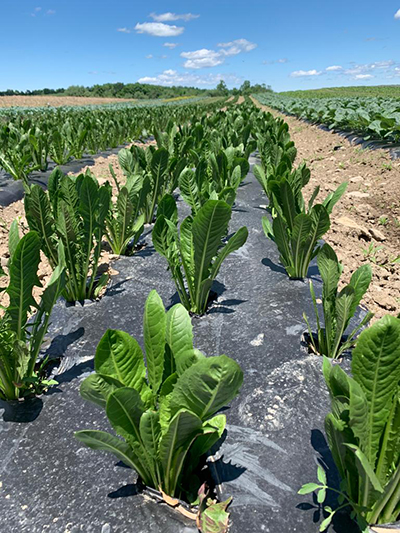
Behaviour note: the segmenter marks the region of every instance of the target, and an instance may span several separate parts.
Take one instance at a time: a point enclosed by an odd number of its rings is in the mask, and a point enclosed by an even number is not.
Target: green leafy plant
[[[138,342],[126,332],[115,330],[108,330],[100,341],[95,354],[95,373],[86,378],[81,385],[81,396],[103,408],[114,430],[123,440],[107,432],[95,430],[84,430],[74,433],[78,439],[91,448],[112,452],[121,460],[136,471],[145,485],[159,490],[171,497],[191,498],[193,483],[198,491],[200,480],[193,475],[200,459],[222,435],[226,421],[225,415],[216,413],[236,396],[242,384],[243,374],[238,364],[227,356],[206,357],[193,347],[192,325],[189,315],[181,304],[175,305],[166,313],[160,296],[153,290],[149,295],[144,310],[143,329],[147,368],[144,362],[144,356]]]
[[[29,140],[29,123],[25,120],[19,128],[11,123],[0,127],[0,165],[7,173],[11,175],[14,180],[22,180],[25,188],[28,186],[28,176],[31,171],[35,169],[35,165],[32,157],[31,146]]]
[[[63,294],[67,301],[82,301],[88,298],[95,298],[108,281],[107,274],[101,275],[100,280],[96,278],[101,249],[101,243],[105,230],[106,218],[109,212],[111,189],[108,183],[101,187],[89,171],[76,177],[65,175],[58,169],[54,169],[49,179],[47,192],[37,185],[32,185],[25,196],[25,212],[30,229],[36,231],[40,236],[42,249],[53,269],[60,264],[60,256],[57,252],[58,241],[63,243],[61,260],[66,267],[66,284]]]
[[[145,200],[143,208],[146,223],[153,223],[158,203],[163,195],[168,185],[169,173],[169,151],[165,148],[160,148],[156,150],[149,148],[145,150],[136,146],[132,146],[131,150],[123,149],[119,152],[119,163],[124,173],[127,177],[135,180],[140,178],[145,183]]]
[[[332,403],[332,412],[326,416],[325,428],[330,448],[342,481],[339,491],[328,486],[325,473],[320,466],[318,472],[319,484],[311,483],[303,486],[299,492],[305,494],[318,491],[318,502],[323,503],[328,489],[339,493],[338,508],[333,511],[328,507],[328,516],[319,529],[323,532],[329,524],[335,512],[344,507],[350,506],[362,531],[368,532],[368,525],[396,522],[400,517],[400,319],[388,315],[361,333],[352,357],[352,377],[348,376],[338,365],[332,365],[325,357],[323,368]]]
[[[199,160],[195,170],[186,167],[181,173],[178,182],[181,195],[184,200],[192,209],[192,215],[195,215],[208,200],[222,200],[232,206],[236,197],[237,190],[242,180],[242,168],[239,163],[237,157],[236,161],[237,165],[232,169],[227,166],[227,156],[221,151],[222,157],[217,160],[214,155],[211,159],[212,164],[208,165],[207,160],[203,158]],[[226,177],[220,176],[220,166],[221,172]],[[248,171],[248,167],[243,166],[244,169]]]
[[[156,251],[166,258],[181,301],[187,310],[197,314],[205,313],[212,284],[225,258],[243,245],[246,241],[248,234],[247,228],[243,227],[233,234],[225,244],[222,239],[226,236],[231,215],[231,208],[226,202],[219,200],[208,200],[198,211],[194,217],[190,216],[183,220],[178,231],[178,215],[175,199],[171,196],[166,194],[160,203],[158,216],[152,234],[153,243]]]
[[[315,312],[317,327],[317,338],[315,339],[307,317],[304,312],[303,316],[307,324],[311,346],[316,353],[335,359],[340,357],[343,352],[354,346],[357,333],[373,318],[373,312],[368,312],[362,320],[344,340],[344,335],[355,312],[370,284],[372,277],[372,271],[370,265],[363,265],[354,272],[349,283],[339,292],[338,285],[343,268],[334,251],[328,244],[324,244],[317,256],[317,263],[323,281],[322,298],[322,304],[324,319],[324,328],[321,324],[313,283],[310,279],[310,290]]]
[[[144,229],[144,221],[145,217],[142,211],[145,204],[149,188],[149,180],[144,175],[127,173],[125,185],[121,187],[117,180],[111,165],[110,170],[118,190],[116,202],[111,204],[111,208],[106,220],[107,234],[107,239],[111,247],[114,254],[121,255],[127,254],[128,245],[132,251],[136,245]]]
[[[341,184],[334,192],[329,194],[322,204],[313,205],[319,190],[318,186],[310,199],[306,209],[301,189],[302,185],[301,179],[291,182],[285,177],[278,180],[272,180],[269,184],[272,199],[273,217],[272,224],[266,216],[261,219],[265,235],[276,243],[280,254],[280,260],[291,279],[302,279],[306,277],[311,260],[317,255],[321,248],[319,241],[330,228],[330,215],[334,206],[344,193],[347,183]]]
[[[365,258],[366,259],[370,260],[373,264],[378,264],[378,260],[377,256],[378,252],[379,252],[385,248],[382,246],[376,246],[372,243],[370,243],[368,247],[369,248],[362,249],[362,252]]]
[[[19,240],[18,225],[14,222],[10,231],[9,248],[10,253],[9,268],[9,282],[6,289],[9,299],[9,303],[5,310],[4,316],[0,318],[0,398],[8,400],[14,400],[41,392],[55,382],[46,380],[43,371],[43,363],[36,369],[37,361],[44,337],[47,331],[51,314],[53,307],[65,284],[65,268],[60,264],[55,270],[38,303],[33,296],[34,286],[41,287],[37,274],[38,267],[40,260],[40,239],[37,233],[31,231]],[[29,314],[36,309],[34,317],[28,322]]]

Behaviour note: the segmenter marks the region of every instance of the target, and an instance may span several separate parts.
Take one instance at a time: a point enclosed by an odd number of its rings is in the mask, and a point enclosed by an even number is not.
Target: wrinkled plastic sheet
[[[250,233],[247,243],[224,262],[214,287],[219,299],[203,318],[193,318],[195,346],[208,355],[227,354],[238,361],[244,371],[244,383],[240,394],[226,411],[228,425],[223,440],[213,452],[211,469],[224,497],[233,496],[231,511],[231,533],[312,533],[317,532],[322,510],[311,495],[301,496],[296,493],[303,483],[315,481],[318,459],[326,466],[330,483],[337,486],[338,476],[323,433],[324,418],[329,409],[329,400],[321,369],[322,359],[307,354],[301,346],[301,336],[305,328],[302,315],[305,310],[312,322],[312,306],[307,282],[289,280],[280,263],[275,245],[264,236],[261,226],[262,205],[267,202],[251,172],[239,190],[231,222],[231,231],[247,224]],[[61,359],[56,378],[60,384],[43,397],[28,403],[23,410],[2,404],[0,426],[1,531],[9,533],[79,533],[191,533],[197,531],[195,525],[163,504],[158,504],[140,495],[134,471],[119,464],[111,455],[88,449],[73,437],[73,431],[81,429],[110,429],[102,410],[79,397],[79,384],[93,369],[93,356],[97,344],[107,328],[123,329],[133,335],[143,347],[142,320],[144,303],[150,290],[157,289],[167,307],[179,301],[164,258],[156,254],[148,234],[146,247],[134,256],[120,259],[112,265],[120,273],[114,277],[104,297],[98,302],[67,307],[59,300],[54,310],[47,353],[51,357]],[[338,515],[333,530],[339,533],[355,533],[357,529],[347,515]],[[314,263],[309,272],[319,296],[321,289],[321,281]],[[179,200],[178,206],[181,217],[189,213],[188,207]]]

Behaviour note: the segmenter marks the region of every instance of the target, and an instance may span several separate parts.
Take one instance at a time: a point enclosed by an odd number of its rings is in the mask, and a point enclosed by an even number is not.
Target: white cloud
[[[400,9],[398,10],[397,11],[394,16],[395,19],[400,19]]]
[[[121,27],[123,28],[118,28],[117,31],[123,33],[127,33],[127,34],[131,33],[131,30],[125,27]]]
[[[36,7],[34,11],[37,12],[41,11],[43,9],[40,7]]]
[[[284,64],[288,62],[289,61],[288,58],[281,58],[277,60],[264,60],[262,63],[266,65],[271,65],[279,63],[280,64]]]
[[[146,59],[150,59],[154,57],[153,56],[152,54],[149,54],[145,56]]]
[[[373,75],[369,74],[358,74],[354,76],[354,79],[370,79],[374,77]]]
[[[223,63],[223,59],[221,57],[219,52],[213,50],[205,49],[201,49],[196,51],[190,52],[182,52],[180,56],[187,59],[184,64],[184,68],[191,68],[196,69],[208,67],[214,67],[219,65]]]
[[[220,43],[216,46],[222,48],[221,53],[225,55],[236,55],[242,52],[248,52],[252,50],[257,47],[257,45],[245,39],[238,39],[233,41],[225,43]]]
[[[159,22],[146,22],[144,23],[137,23],[134,29],[139,33],[146,33],[153,36],[162,37],[168,37],[181,35],[185,29],[183,27],[179,27],[174,25],[170,25]]]
[[[343,67],[338,65],[333,65],[328,67],[327,66],[326,71],[339,71],[343,69]]]
[[[149,16],[154,20],[157,22],[169,22],[179,20],[189,21],[194,19],[199,18],[200,15],[193,14],[191,13],[181,14],[177,14],[169,12],[168,12],[160,14],[152,13]]]
[[[183,52],[179,55],[187,60],[183,63],[185,68],[196,69],[211,67],[215,67],[223,63],[226,57],[238,55],[243,52],[249,52],[254,49],[257,45],[245,39],[239,39],[225,43],[220,43],[217,45],[221,50],[203,49],[190,52]]]
[[[350,68],[343,70],[343,74],[349,76],[353,77],[353,79],[368,79],[363,76],[379,71],[380,71],[380,74],[390,74],[392,70],[397,64],[392,60],[387,60],[385,61],[379,61],[374,63],[364,64],[353,64]]]
[[[169,69],[164,71],[156,76],[147,76],[143,77],[138,80],[139,83],[146,83],[166,86],[179,85],[188,86],[215,87],[222,78],[227,84],[234,85],[240,84],[242,82],[242,78],[237,76],[234,74],[212,74],[200,75],[190,72],[179,73],[175,70]]]
[[[295,71],[290,74],[291,77],[303,77],[318,76],[322,74],[322,72],[314,69],[306,71],[305,70],[301,70]]]
[[[162,45],[165,47],[170,48],[168,49],[173,49],[178,46],[179,46],[179,43],[166,42]]]
[[[54,10],[50,9],[46,11],[46,15],[49,15],[50,16],[55,14],[57,12]]]

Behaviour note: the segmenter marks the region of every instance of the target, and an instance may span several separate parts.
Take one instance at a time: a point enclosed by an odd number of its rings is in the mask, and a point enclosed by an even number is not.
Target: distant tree
[[[241,94],[249,94],[251,91],[251,84],[249,80],[245,80],[240,87],[241,88],[239,90]]]
[[[224,96],[229,94],[229,89],[228,89],[224,80],[220,80],[216,88],[218,95],[222,95]]]

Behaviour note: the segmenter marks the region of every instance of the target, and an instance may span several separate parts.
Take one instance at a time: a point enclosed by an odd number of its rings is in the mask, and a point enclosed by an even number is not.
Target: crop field
[[[341,97],[318,97],[314,98],[294,97],[274,95],[264,95],[259,98],[261,103],[285,113],[307,120],[311,122],[324,125],[331,129],[358,134],[366,140],[374,139],[387,143],[400,143],[400,100],[395,98],[379,97]]]
[[[400,166],[382,146],[373,151],[353,144],[334,130],[344,130],[394,146],[400,142],[400,93],[396,87],[354,88],[279,94],[268,91],[253,95],[177,97],[156,101],[61,97],[2,97],[0,115],[0,405],[4,413],[0,425],[1,533],[58,533],[93,532],[233,533],[288,532],[386,533],[386,524],[400,524]]]
[[[306,99],[313,98],[343,98],[362,97],[385,98],[391,98],[400,99],[400,85],[391,85],[383,86],[371,86],[337,87],[319,89],[288,91],[277,93],[282,96],[293,98],[302,98]]]

